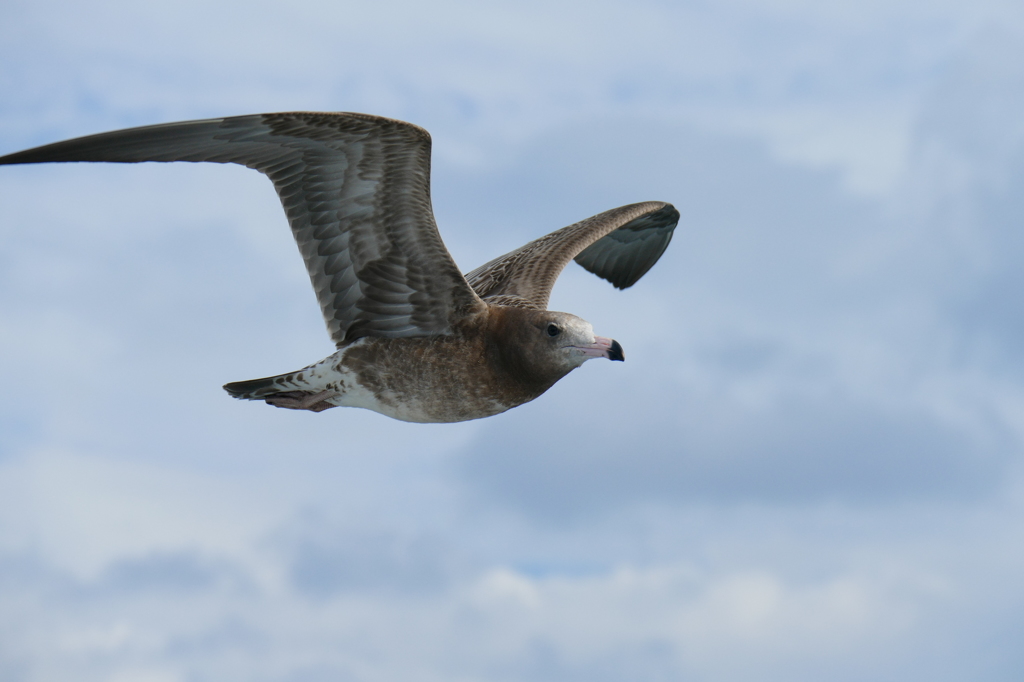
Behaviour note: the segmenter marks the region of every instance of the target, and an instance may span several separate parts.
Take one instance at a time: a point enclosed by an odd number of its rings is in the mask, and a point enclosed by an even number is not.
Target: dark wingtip
[[[612,339],[612,344],[608,356],[610,360],[615,361],[624,361],[624,353],[621,345],[616,341]]]

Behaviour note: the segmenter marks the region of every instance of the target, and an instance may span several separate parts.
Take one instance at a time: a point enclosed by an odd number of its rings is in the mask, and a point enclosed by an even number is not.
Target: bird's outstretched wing
[[[655,264],[669,244],[680,214],[672,205],[662,202],[643,202],[610,210],[551,233],[492,261],[467,274],[466,279],[480,297],[491,303],[545,309],[554,283],[565,266],[572,260],[621,289],[632,286]]]
[[[339,346],[364,336],[399,337],[445,334],[461,319],[485,308],[444,247],[434,220],[430,198],[430,136],[425,130],[404,122],[361,114],[296,112],[253,115],[141,127],[78,138],[0,157],[0,164],[82,161],[114,162],[175,161],[234,163],[254,168],[272,179],[305,262],[332,340]]]

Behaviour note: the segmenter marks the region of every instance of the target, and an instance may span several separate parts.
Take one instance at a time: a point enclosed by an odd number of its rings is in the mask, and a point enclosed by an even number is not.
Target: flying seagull
[[[365,114],[296,112],[262,114],[145,126],[68,140],[0,157],[0,163],[189,161],[241,164],[267,175],[276,188],[306,266],[336,352],[300,370],[266,378],[230,383],[223,388],[237,399],[262,400],[277,407],[318,412],[337,406],[361,407],[410,422],[457,422],[495,415],[536,398],[571,371],[591,358],[625,359],[618,341],[594,335],[591,324],[574,315],[546,310],[551,288],[570,259],[621,289],[632,286],[655,264],[670,242],[680,213],[665,202],[644,202],[616,208],[548,234],[463,275],[443,244],[432,214],[429,183],[431,140],[426,130],[409,123]]]

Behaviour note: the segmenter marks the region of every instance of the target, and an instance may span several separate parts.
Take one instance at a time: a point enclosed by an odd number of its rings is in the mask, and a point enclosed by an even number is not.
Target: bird
[[[595,335],[591,324],[573,314],[546,310],[551,291],[558,276],[571,260],[620,289],[632,286],[658,261],[670,242],[680,214],[670,203],[650,201],[618,207],[552,232],[463,275],[446,248],[434,220],[430,192],[431,135],[421,127],[402,121],[360,113],[285,112],[226,117],[137,127],[66,140],[0,157],[0,165],[58,162],[205,162],[241,164],[265,174],[275,186],[308,273],[336,352],[297,371],[223,386],[233,398],[262,401],[280,408],[318,412],[340,406],[367,408],[398,420],[426,423],[460,422],[492,416],[537,398],[563,377],[593,357],[623,362],[625,352],[616,340]]]

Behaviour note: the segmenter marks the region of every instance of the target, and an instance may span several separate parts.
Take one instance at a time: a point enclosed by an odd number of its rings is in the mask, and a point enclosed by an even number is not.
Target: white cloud
[[[265,500],[263,504],[246,503],[246,497],[233,483],[189,471],[176,471],[170,467],[136,462],[108,460],[64,452],[42,451],[4,461],[0,467],[2,516],[18,522],[5,525],[0,538],[0,547],[9,554],[36,554],[80,579],[91,579],[118,558],[186,548],[237,557],[248,555],[253,542],[263,534],[268,524],[282,514]]]

